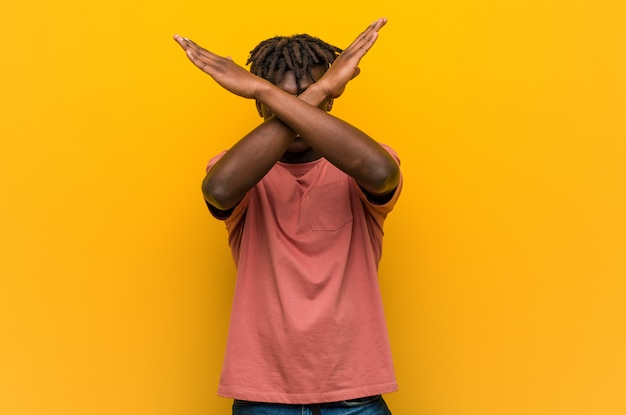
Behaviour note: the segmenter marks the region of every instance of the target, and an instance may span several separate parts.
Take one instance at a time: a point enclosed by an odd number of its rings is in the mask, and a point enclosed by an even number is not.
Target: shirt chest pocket
[[[350,193],[346,182],[340,181],[336,181],[315,188],[310,191],[306,197],[306,212],[313,231],[334,231],[341,228],[353,220],[350,198]]]

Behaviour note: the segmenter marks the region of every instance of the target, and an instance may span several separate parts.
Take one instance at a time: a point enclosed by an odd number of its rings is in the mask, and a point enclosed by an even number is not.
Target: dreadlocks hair
[[[263,41],[252,50],[246,64],[250,64],[250,72],[274,83],[281,82],[286,71],[294,71],[298,92],[301,88],[300,80],[306,75],[313,80],[311,69],[316,66],[322,66],[327,70],[343,50],[327,43],[315,37],[305,34],[299,34],[291,36],[277,36]]]

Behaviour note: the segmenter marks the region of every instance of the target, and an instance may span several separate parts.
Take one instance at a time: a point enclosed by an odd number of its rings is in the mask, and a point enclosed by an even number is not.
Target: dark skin
[[[317,67],[312,71],[314,79],[301,79],[301,91],[297,91],[294,72],[287,72],[282,80],[274,84],[253,74],[235,63],[228,57],[221,57],[176,34],[175,39],[186,52],[189,59],[200,69],[211,76],[219,85],[234,94],[257,101],[257,108],[265,121],[242,138],[209,170],[202,184],[204,196],[208,203],[217,209],[226,213],[233,209],[248,191],[279,161],[290,163],[303,163],[323,157],[356,180],[373,202],[383,203],[389,199],[398,185],[400,174],[398,165],[385,149],[363,132],[348,123],[327,113],[334,99],[342,95],[348,82],[360,73],[358,63],[376,41],[379,30],[387,23],[384,18],[374,22],[347,47],[325,73],[323,67]]]

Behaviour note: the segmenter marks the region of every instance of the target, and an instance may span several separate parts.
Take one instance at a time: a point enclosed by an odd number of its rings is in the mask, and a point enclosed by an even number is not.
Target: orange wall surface
[[[189,63],[171,36],[177,32],[241,64],[258,41],[279,34],[309,33],[344,47],[374,18],[387,15],[389,22],[332,112],[400,152],[405,181],[402,198],[388,220],[380,275],[400,391],[386,397],[395,415],[626,415],[626,3],[620,0],[434,1],[297,3],[284,1],[194,2],[115,0],[106,1],[3,1],[0,7],[0,337],[0,415],[121,415],[228,414],[230,402],[216,395],[235,275],[223,224],[211,218],[202,202],[200,184],[206,162],[260,122],[252,102],[230,95]]]

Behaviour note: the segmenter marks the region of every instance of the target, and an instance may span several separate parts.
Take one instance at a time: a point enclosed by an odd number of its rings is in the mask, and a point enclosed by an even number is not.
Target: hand
[[[256,98],[257,92],[267,82],[237,64],[229,57],[221,57],[201,47],[192,41],[175,34],[174,38],[177,42],[185,51],[187,56],[195,66],[212,77],[218,84],[227,90],[237,95],[247,98]]]
[[[358,65],[360,61],[377,40],[378,32],[387,22],[387,18],[380,18],[374,22],[367,28],[339,55],[330,68],[317,83],[326,93],[329,98],[338,98],[343,92],[348,82],[356,77],[360,72]]]

